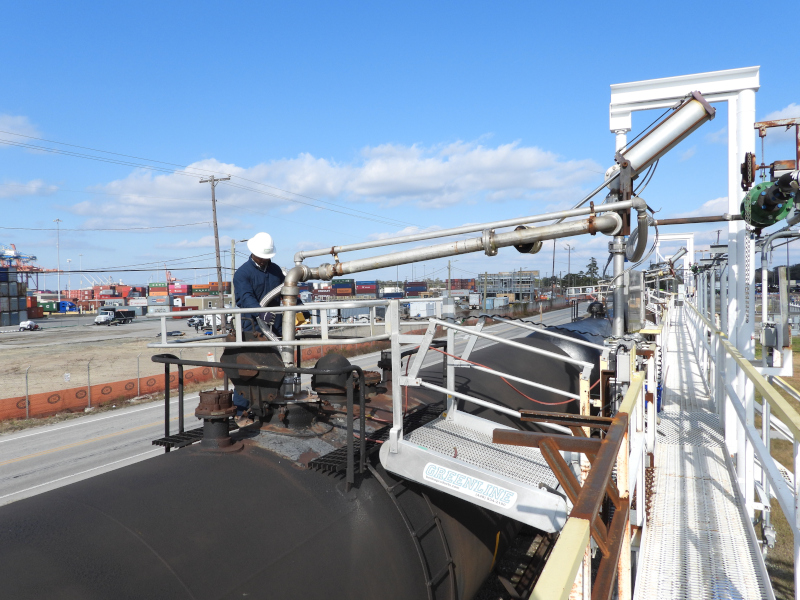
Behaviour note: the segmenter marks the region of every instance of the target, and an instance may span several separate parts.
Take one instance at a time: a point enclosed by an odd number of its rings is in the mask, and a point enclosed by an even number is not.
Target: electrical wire
[[[230,181],[220,182],[227,186],[252,192],[271,197],[290,201],[295,203],[344,215],[350,217],[356,216],[362,219],[394,227],[405,225],[412,225],[414,224],[391,220],[354,215],[344,211],[320,206],[294,199],[286,198],[282,196],[265,191],[256,189],[238,184],[231,183]]]
[[[0,229],[7,230],[40,231],[114,231],[118,232],[123,231],[146,230],[189,227],[199,225],[211,225],[209,221],[195,223],[159,226],[138,227],[118,228],[38,228],[12,227],[0,226]]]
[[[144,169],[165,173],[172,173],[184,176],[194,177],[203,176],[202,173],[195,173],[186,169],[221,174],[223,172],[193,167],[188,167],[171,163],[86,147],[8,132],[0,131],[0,132],[63,145],[105,153],[111,155],[180,167],[180,170],[172,169],[117,159],[100,157],[82,153],[26,143],[0,138],[0,144],[47,152],[55,154]],[[348,209],[352,214],[322,206],[312,205],[295,199],[250,188],[239,186],[243,189],[277,198],[343,214],[358,218],[365,218],[372,220],[379,215],[355,209]],[[328,201],[316,199],[280,188],[231,174],[226,174],[232,177],[301,197],[323,204],[338,206],[338,204]],[[384,219],[380,222],[394,226],[400,225],[405,226],[414,225],[413,223],[392,219],[388,220]],[[235,187],[237,186],[228,182],[222,182]]]

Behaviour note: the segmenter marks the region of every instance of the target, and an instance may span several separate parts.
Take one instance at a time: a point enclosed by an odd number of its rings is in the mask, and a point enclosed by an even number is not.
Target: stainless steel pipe
[[[597,217],[495,234],[491,230],[478,237],[392,253],[380,256],[352,260],[334,264],[324,264],[319,266],[319,274],[322,279],[330,279],[337,276],[421,261],[476,252],[485,251],[489,254],[494,250],[503,247],[530,244],[534,242],[599,232],[612,235],[621,228],[622,218],[614,212]]]
[[[487,229],[497,229],[557,219],[561,222],[567,218],[583,216],[595,213],[602,213],[630,208],[639,208],[641,203],[637,198],[630,201],[622,202],[616,204],[574,209],[537,215],[453,228],[360,243],[337,246],[325,249],[300,251],[295,254],[294,260],[297,265],[302,264],[304,258],[329,255],[336,255],[340,253],[407,243],[469,233],[473,233]],[[584,199],[582,203],[600,190],[617,177],[613,176],[607,180],[591,194]]]
[[[622,218],[615,211],[601,216],[593,216],[585,219],[495,234],[485,223],[482,227],[484,233],[479,237],[397,252],[381,256],[359,259],[333,264],[323,264],[316,268],[298,265],[289,270],[281,290],[283,306],[292,307],[297,305],[298,283],[312,278],[329,280],[336,276],[444,257],[484,251],[488,254],[496,253],[497,248],[529,244],[539,241],[580,235],[601,233],[616,235],[622,229]],[[295,340],[295,311],[287,310],[283,315],[283,341]],[[284,364],[291,365],[294,359],[292,347],[284,347],[281,353]],[[644,203],[639,199],[637,203],[618,203],[641,207]]]

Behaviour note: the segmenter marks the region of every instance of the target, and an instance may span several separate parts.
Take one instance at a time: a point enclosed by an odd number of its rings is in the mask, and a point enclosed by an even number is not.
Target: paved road
[[[154,456],[164,451],[151,445],[152,440],[163,435],[164,405],[162,401],[78,418],[55,425],[29,429],[17,433],[0,436],[0,506],[53,489]],[[528,331],[511,325],[499,324],[484,329],[489,333],[508,339],[524,336]],[[185,415],[187,428],[193,428],[195,421],[194,412],[199,400],[196,393],[186,396]],[[545,313],[543,321],[547,326],[570,321],[570,309]],[[353,363],[365,369],[377,370],[378,352],[351,359]],[[177,400],[172,400],[170,410],[173,419],[173,431],[177,431]],[[441,355],[432,352],[423,366],[440,363]],[[466,336],[458,334],[456,339],[458,352],[465,346]],[[475,348],[483,348],[496,343],[480,339]],[[538,324],[539,316],[529,319]]]

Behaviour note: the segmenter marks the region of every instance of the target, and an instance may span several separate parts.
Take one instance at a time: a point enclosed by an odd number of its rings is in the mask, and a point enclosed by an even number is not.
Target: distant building
[[[494,273],[490,273],[476,277],[475,285],[478,292],[483,293],[484,289],[484,279],[486,284],[486,295],[490,297],[505,294],[514,294],[514,298],[518,301],[529,301],[535,297],[535,291],[540,287],[539,270],[530,270],[528,271],[514,271]]]

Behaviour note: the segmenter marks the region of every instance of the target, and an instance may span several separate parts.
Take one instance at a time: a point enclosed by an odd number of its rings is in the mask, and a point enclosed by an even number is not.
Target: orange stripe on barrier
[[[79,412],[88,406],[88,394],[87,385],[58,391],[33,394],[29,397],[29,416],[34,417],[50,416],[61,412]],[[91,401],[93,406],[128,400],[137,396],[137,378],[108,383],[91,385]],[[301,358],[304,366],[314,363],[326,354],[345,350],[374,351],[384,347],[384,342],[367,342],[366,343],[343,346],[338,345],[305,347],[302,351]],[[25,418],[25,396],[12,398],[0,399],[0,421],[17,418]],[[210,367],[197,367],[184,370],[184,384],[200,383],[214,379],[223,379],[223,370]],[[164,374],[139,378],[139,388],[141,395],[164,392]],[[172,370],[170,376],[170,389],[176,389],[178,385],[177,370]],[[424,334],[426,329],[404,332],[411,334]]]

